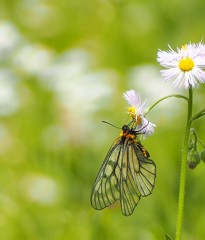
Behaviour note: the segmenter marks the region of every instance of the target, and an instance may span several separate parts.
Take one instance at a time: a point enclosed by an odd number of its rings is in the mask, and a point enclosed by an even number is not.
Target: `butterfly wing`
[[[149,155],[140,143],[130,139],[123,140],[120,136],[114,143],[111,147],[100,169],[94,184],[91,195],[91,204],[95,209],[100,210],[113,204],[116,200],[120,199],[122,212],[126,217],[132,214],[140,199],[142,195],[142,197],[149,195],[152,191],[154,187],[156,174],[156,167],[154,162],[148,158]]]
[[[111,205],[112,204],[117,200],[120,198],[120,185],[121,163],[122,156],[123,152],[122,149],[123,144],[120,136],[114,143],[111,147],[100,169],[94,184],[91,194],[91,204],[95,209],[100,210]]]
[[[156,166],[154,162],[148,158],[148,154],[141,144],[133,140],[125,140],[124,145],[122,156],[122,166],[121,170],[120,189],[120,197],[122,213],[127,216],[132,214],[140,199],[140,198],[151,194],[154,187],[156,174]]]

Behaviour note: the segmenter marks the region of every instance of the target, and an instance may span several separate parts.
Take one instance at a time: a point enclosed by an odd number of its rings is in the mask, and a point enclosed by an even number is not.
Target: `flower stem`
[[[193,98],[193,94],[192,89],[190,86],[189,90],[188,107],[187,118],[185,134],[183,143],[181,159],[181,163],[180,182],[179,189],[178,208],[177,220],[176,229],[176,240],[181,240],[182,225],[183,219],[184,202],[185,196],[186,175],[186,167],[187,155],[188,143],[191,125],[192,112]]]
[[[203,109],[198,113],[192,117],[192,121],[196,120],[196,119],[200,118],[200,117],[205,115],[205,108]]]
[[[176,94],[171,94],[173,95],[169,95],[164,97],[160,99],[148,108],[146,112],[147,112],[147,113],[159,103],[164,100],[172,97],[180,98],[184,99],[188,101],[188,98],[182,95]]]

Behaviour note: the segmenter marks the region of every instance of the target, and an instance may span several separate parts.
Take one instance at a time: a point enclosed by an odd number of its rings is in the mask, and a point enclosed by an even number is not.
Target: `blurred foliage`
[[[86,0],[0,0],[0,117],[0,225],[1,239],[5,240],[30,239],[28,240],[103,239],[157,240],[165,238],[164,233],[174,236],[177,207],[180,160],[180,151],[184,132],[186,113],[186,105],[182,100],[170,99],[158,106],[149,113],[149,120],[157,124],[156,133],[142,142],[148,150],[157,165],[157,177],[156,186],[152,195],[141,200],[133,215],[127,218],[121,215],[119,203],[109,208],[99,212],[92,209],[89,201],[92,185],[109,146],[120,133],[115,129],[100,122],[106,120],[118,126],[126,122],[126,104],[122,97],[122,93],[131,88],[142,92],[143,97],[151,104],[159,98],[167,94],[182,91],[173,89],[171,85],[163,82],[159,75],[159,67],[156,63],[156,53],[158,49],[167,49],[167,43],[174,48],[190,41],[199,42],[204,35],[204,4],[202,0],[184,1]],[[205,193],[203,180],[205,168],[202,162],[195,170],[188,170],[183,236],[187,240],[200,240],[205,238],[205,230],[202,226],[205,220],[204,209]],[[196,112],[204,106],[204,85],[194,91]],[[199,119],[194,125],[201,139],[204,140],[204,119]]]

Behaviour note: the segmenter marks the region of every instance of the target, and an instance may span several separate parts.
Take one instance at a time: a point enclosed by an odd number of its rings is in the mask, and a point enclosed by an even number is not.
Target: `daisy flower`
[[[157,60],[162,67],[168,68],[160,71],[166,82],[167,81],[173,81],[173,85],[176,87],[181,87],[183,84],[185,88],[196,87],[201,83],[205,83],[205,45],[201,42],[197,44],[190,43],[183,46],[175,51],[169,46],[169,50],[165,51],[159,50],[157,54]]]
[[[135,92],[134,90],[129,90],[123,94],[123,96],[130,106],[128,108],[128,113],[132,118],[134,122],[136,125],[136,130],[140,132],[138,133],[143,133],[147,135],[151,135],[154,131],[154,129],[156,125],[148,121],[146,118],[147,103],[146,101],[142,101],[140,94]]]

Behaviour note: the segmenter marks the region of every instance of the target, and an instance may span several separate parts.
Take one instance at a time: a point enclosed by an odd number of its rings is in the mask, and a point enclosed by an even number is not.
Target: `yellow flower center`
[[[132,106],[133,107],[129,107],[128,110],[128,112],[132,117],[135,116],[136,112],[136,108]]]
[[[179,62],[179,67],[182,71],[187,72],[185,71],[190,71],[192,70],[194,66],[194,62],[193,59],[192,59],[188,57],[184,58],[182,58]]]
[[[142,119],[141,115],[137,115],[136,112],[137,112],[136,108],[132,106],[133,107],[129,107],[128,109],[128,113],[132,118],[137,125],[137,126],[142,124]]]

